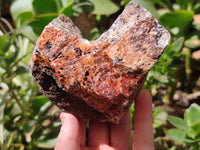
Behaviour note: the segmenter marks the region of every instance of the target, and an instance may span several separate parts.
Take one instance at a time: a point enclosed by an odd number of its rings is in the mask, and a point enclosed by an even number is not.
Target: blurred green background
[[[84,37],[90,40],[95,40],[105,31],[106,31],[130,0],[0,0],[0,98],[0,150],[47,149],[53,149],[59,130],[61,124],[59,118],[60,111],[41,93],[35,81],[28,71],[28,63],[36,41],[45,26],[53,19],[62,14],[64,14],[71,18],[76,25],[80,28]],[[134,0],[153,14],[166,29],[170,32],[172,37],[171,42],[157,63],[149,73],[146,81],[144,85],[151,93],[153,98],[153,115],[154,139],[156,150],[200,150],[200,0]],[[131,109],[132,119],[134,116],[134,108],[132,105]]]

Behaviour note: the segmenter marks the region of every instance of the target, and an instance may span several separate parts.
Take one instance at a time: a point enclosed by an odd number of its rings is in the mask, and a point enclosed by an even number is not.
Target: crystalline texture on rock
[[[86,118],[87,119],[95,119],[103,122],[108,121],[114,123],[118,123],[120,120],[127,112],[134,99],[145,81],[148,72],[157,61],[170,41],[170,35],[166,29],[160,25],[156,19],[146,10],[137,4],[130,2],[119,17],[115,21],[108,31],[102,34],[98,40],[90,41],[83,39],[80,31],[67,16],[62,15],[55,19],[47,25],[38,39],[31,59],[29,64],[30,70],[44,94],[48,98],[61,109],[66,111]]]

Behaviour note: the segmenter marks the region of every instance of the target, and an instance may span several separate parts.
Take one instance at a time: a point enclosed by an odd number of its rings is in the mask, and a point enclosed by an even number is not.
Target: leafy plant
[[[184,119],[178,117],[172,116],[168,116],[168,120],[171,124],[175,126],[177,128],[166,130],[166,134],[172,139],[177,142],[181,144],[184,144],[190,146],[190,149],[198,149],[200,146],[200,106],[196,104],[192,104],[185,112],[184,117]]]
[[[53,19],[61,14],[65,14],[73,20],[76,20],[81,14],[92,15],[95,20],[94,25],[89,34],[85,34],[83,30],[83,35],[90,40],[95,40],[105,31],[119,13],[130,0],[30,0],[10,0],[6,2],[12,3],[10,8],[12,17],[14,24],[14,29],[11,25],[5,18],[1,17],[0,28],[0,134],[0,143],[1,149],[53,149],[60,125],[58,121],[58,116],[59,110],[54,108],[52,104],[39,90],[34,80],[28,72],[28,62],[35,43],[43,28]],[[171,111],[165,110],[166,106],[174,110],[174,113],[178,113],[177,109],[184,112],[174,99],[177,89],[185,94],[187,99],[187,94],[192,94],[199,91],[200,87],[200,82],[199,71],[194,69],[199,63],[193,62],[192,55],[200,50],[200,24],[198,20],[200,11],[200,0],[134,0],[153,14],[159,21],[164,26],[170,31],[172,37],[171,42],[155,66],[149,73],[144,87],[150,90],[154,99],[153,118],[153,124],[155,131],[155,139],[156,149],[168,150],[189,149],[197,150],[199,147],[199,141],[200,133],[199,129],[200,111],[199,106],[195,104],[189,105],[196,101],[193,99],[189,101],[184,115],[184,119],[169,115]],[[167,116],[170,123],[177,127],[170,130],[166,120]],[[131,106],[132,117],[134,117],[134,110]],[[167,141],[166,135],[172,139]]]
[[[198,50],[200,47],[200,45],[190,41],[195,40],[200,41],[199,31],[200,32],[199,28],[196,27],[196,23],[194,19],[195,13],[199,13],[196,8],[199,8],[200,1],[196,1],[190,0],[184,1],[184,2],[177,0],[176,3],[172,3],[166,0],[143,0],[146,1],[151,2],[159,6],[158,11],[157,9],[158,14],[158,18],[159,22],[165,26],[171,33],[172,37],[171,43],[166,49],[162,56],[160,58],[158,62],[150,72],[147,78],[147,83],[146,81],[145,87],[151,90],[154,89],[153,95],[161,100],[165,103],[170,104],[174,103],[173,101],[173,97],[177,87],[178,82],[181,86],[181,88],[184,92],[188,93],[192,92],[192,87],[195,87],[194,83],[196,79],[194,81],[191,76],[193,75],[192,71],[191,62],[191,58],[192,52]],[[160,88],[167,88],[165,95],[160,94]]]
[[[36,0],[17,0],[12,3],[11,9],[11,13],[15,24],[18,30],[18,32],[23,34],[33,41],[36,42],[37,39],[40,34],[46,25],[55,18],[59,16],[61,14],[63,14],[72,19],[73,15],[77,15],[82,12],[90,12],[97,15],[109,15],[114,13],[118,11],[119,10],[119,6],[110,0],[104,0],[100,1],[96,0],[76,0],[78,1],[72,0],[42,0],[44,1]]]
[[[1,18],[2,21],[0,25],[0,29],[5,34],[0,33],[0,133],[0,149],[4,150],[15,149],[24,149],[47,148],[51,148],[55,145],[55,141],[57,136],[60,123],[56,122],[57,118],[58,110],[56,109],[52,109],[52,104],[46,97],[41,95],[35,82],[28,71],[28,66],[27,66],[34,44],[28,39],[18,34],[4,18]],[[5,27],[7,25],[10,30],[8,32]],[[49,111],[51,107],[52,111]],[[52,124],[52,120],[54,120]]]
[[[37,0],[17,0],[12,3],[11,8],[11,13],[15,24],[18,30],[18,32],[23,34],[33,41],[36,42],[37,39],[44,27],[51,21],[59,15],[61,14],[65,14],[67,16],[71,18],[72,16],[72,9],[74,2],[74,0],[66,0],[68,1],[62,0],[45,0],[41,1]]]

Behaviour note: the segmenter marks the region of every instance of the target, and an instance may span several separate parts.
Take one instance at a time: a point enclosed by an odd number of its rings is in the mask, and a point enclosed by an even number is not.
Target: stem
[[[77,8],[83,6],[88,6],[86,5],[91,6],[92,6],[91,2],[80,2],[76,4],[72,7],[74,8]]]
[[[15,132],[13,133],[11,133],[11,135],[6,146],[6,149],[10,149],[9,148],[14,138],[17,133]]]
[[[0,137],[0,145],[2,145],[0,148],[3,149],[3,147],[2,147],[4,144],[4,130],[3,123],[4,111],[5,105],[2,101],[1,103],[2,103],[0,106],[0,134],[1,132]]]
[[[179,80],[180,71],[179,73],[179,71],[173,76],[175,77],[175,81],[169,86],[167,88],[166,93],[163,98],[163,102],[166,104],[173,105],[174,103],[173,98],[176,88],[177,84]]]
[[[22,144],[13,144],[13,147],[21,148],[18,150],[24,150],[24,145]]]
[[[11,33],[15,33],[15,31],[12,26],[10,25],[10,23],[5,19],[3,17],[0,17],[0,28],[9,40],[10,37],[9,34],[11,32]],[[1,22],[3,22],[8,27],[9,31],[7,31]],[[9,31],[11,31],[9,32]]]
[[[6,69],[6,70],[10,70],[9,71],[14,67],[23,59],[30,53],[31,52],[27,53],[20,58],[13,64]],[[1,76],[2,76],[0,80],[0,82],[6,79],[7,81],[8,79],[8,78],[13,76],[15,74],[10,74],[10,72],[6,71],[8,72],[4,72]],[[2,77],[6,75],[7,73],[7,77]]]
[[[175,89],[171,86],[170,85],[167,89],[167,93],[164,95],[163,100],[164,103],[170,105],[168,104],[172,104],[172,102],[173,94],[171,93],[174,93],[173,89]]]
[[[8,36],[8,34],[6,34],[7,32],[3,25],[2,24],[1,22],[0,24],[0,28],[2,31],[6,36],[7,38]]]
[[[27,53],[20,58],[10,67],[8,68],[11,69],[15,66],[23,59],[31,52]]]
[[[163,3],[170,11],[174,11],[174,10],[171,4],[168,0],[160,0],[162,4]]]
[[[191,78],[191,72],[192,74],[191,67],[191,50],[190,49],[186,49],[185,55],[186,53],[185,60],[185,70],[187,82],[189,92],[191,90],[190,86]]]
[[[11,32],[12,32],[16,31],[14,29],[8,21],[2,17],[1,16],[0,20],[5,23],[8,28]]]
[[[18,100],[17,96],[13,90],[10,90],[11,93],[16,102],[20,108],[22,113],[24,109],[24,108],[22,104],[21,105],[19,98]]]

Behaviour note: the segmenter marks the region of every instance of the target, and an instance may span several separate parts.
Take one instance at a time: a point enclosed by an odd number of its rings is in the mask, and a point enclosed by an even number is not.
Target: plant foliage
[[[10,5],[10,12],[13,24],[8,22],[1,14],[0,19],[0,149],[4,150],[17,149],[53,149],[56,141],[61,123],[58,119],[59,111],[40,91],[35,81],[28,71],[28,63],[37,38],[48,23],[61,14],[64,14],[76,22],[79,18],[79,24],[81,29],[81,25],[92,29],[87,33],[82,30],[84,36],[90,40],[95,40],[100,36],[120,13],[124,7],[131,0],[10,0],[6,1],[2,0],[0,6]],[[133,0],[137,3],[152,13],[158,20],[172,34],[171,42],[167,47],[157,63],[151,70],[148,75],[144,87],[148,89],[151,93],[154,101],[153,114],[153,124],[155,131],[155,141],[156,149],[169,150],[176,150],[183,149],[198,150],[200,146],[200,106],[197,104],[200,97],[197,96],[200,89],[200,70],[199,65],[200,60],[199,56],[200,52],[200,0]],[[131,108],[131,115],[134,119],[134,104]],[[175,127],[172,129],[169,123]],[[1,11],[6,9],[1,7]],[[84,18],[80,17],[87,16]]]

